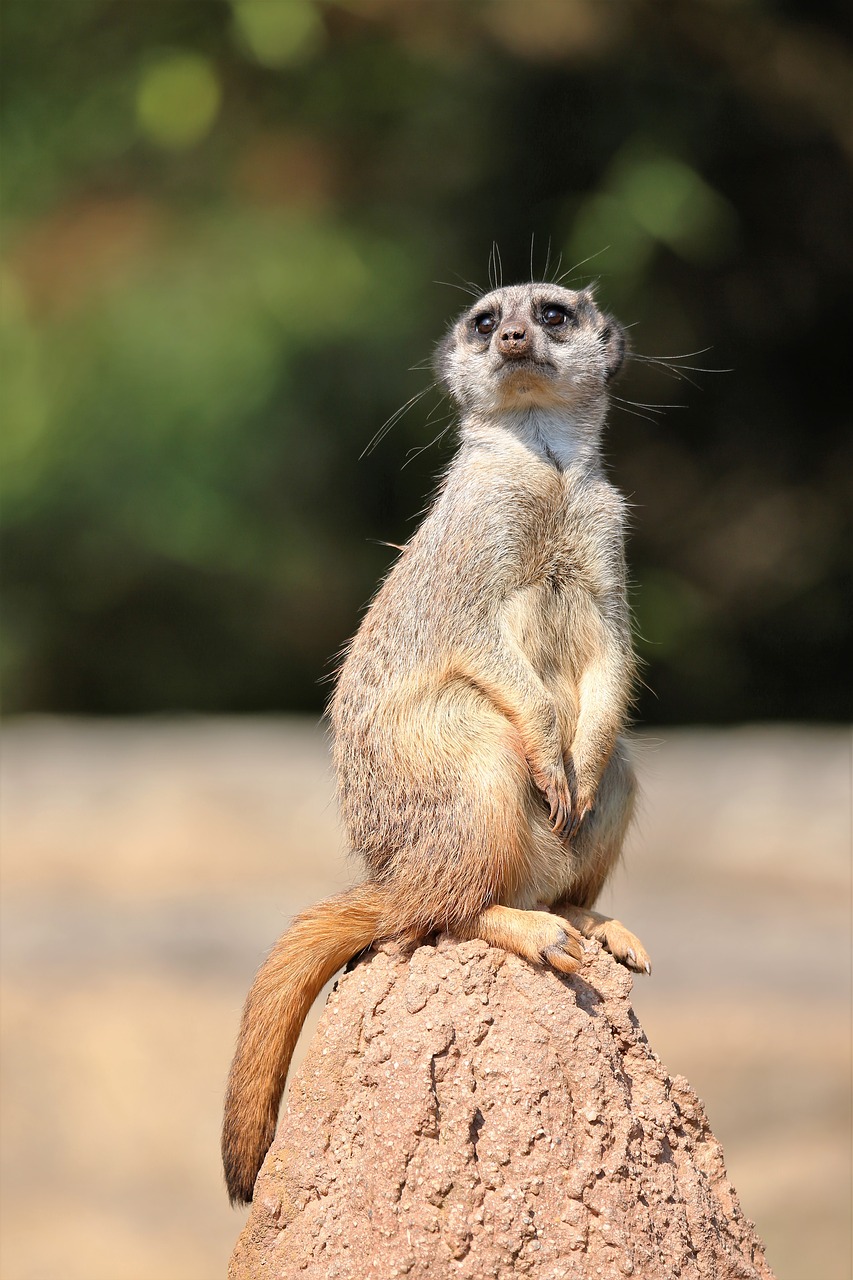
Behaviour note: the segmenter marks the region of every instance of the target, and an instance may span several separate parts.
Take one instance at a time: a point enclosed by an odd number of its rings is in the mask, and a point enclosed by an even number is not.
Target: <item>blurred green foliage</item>
[[[639,714],[657,721],[847,716],[848,361],[851,217],[849,67],[841,7],[796,3],[509,0],[179,0],[157,5],[135,0],[8,0],[4,15],[2,348],[3,670],[7,711],[263,710],[320,707],[332,661],[393,554],[381,542],[404,542],[449,453],[448,406],[427,396],[362,460],[361,453],[384,419],[428,383],[431,346],[466,299],[452,286],[483,277],[492,240],[500,245],[505,280],[578,266],[569,283],[597,280],[598,297],[630,325],[636,356],[697,354],[669,366],[634,359],[618,386],[608,441],[614,476],[636,506],[630,558],[646,682]],[[663,413],[640,406],[676,401],[687,408]]]

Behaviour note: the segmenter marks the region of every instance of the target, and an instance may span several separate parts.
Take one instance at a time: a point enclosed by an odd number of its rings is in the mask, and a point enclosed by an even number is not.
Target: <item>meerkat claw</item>
[[[554,831],[559,835],[564,832],[571,817],[571,802],[566,795],[561,794],[563,789],[557,784],[548,784],[545,790],[545,800],[549,807],[549,820]]]
[[[562,834],[564,841],[568,842],[575,838],[583,821],[591,811],[591,806],[583,808],[575,804],[572,808],[571,820]]]

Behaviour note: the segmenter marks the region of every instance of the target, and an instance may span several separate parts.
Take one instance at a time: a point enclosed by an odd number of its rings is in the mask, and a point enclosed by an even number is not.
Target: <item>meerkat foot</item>
[[[563,973],[571,973],[577,970],[582,956],[582,943],[580,933],[560,917],[544,912],[526,912],[532,918],[528,923],[524,950],[518,953],[532,961],[546,964]]]
[[[568,974],[574,972],[578,969],[582,951],[580,938],[563,927],[558,933],[554,941],[541,948],[538,958],[539,962],[546,964],[560,972]]]
[[[640,940],[618,920],[587,909],[567,904],[561,904],[553,909],[578,929],[583,936],[595,939],[619,961],[637,972],[651,973],[651,960]]]
[[[546,911],[523,910],[501,906],[492,906],[484,910],[467,928],[465,937],[480,938],[492,945],[514,953],[534,963],[546,964],[562,973],[572,973],[577,969],[582,955],[581,933],[566,919]]]
[[[608,951],[619,961],[635,971],[651,975],[651,960],[640,940],[618,920],[612,919],[602,925],[592,936],[597,938]]]

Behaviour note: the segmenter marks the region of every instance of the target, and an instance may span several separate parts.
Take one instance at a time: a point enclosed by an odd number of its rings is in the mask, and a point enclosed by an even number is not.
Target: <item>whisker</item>
[[[399,408],[385,421],[359,455],[359,461],[372,452],[393,427],[405,414],[411,408],[430,391],[434,389],[439,383],[433,382],[414,395]]]
[[[475,297],[481,296],[480,291],[475,289],[468,284],[461,284],[436,279],[433,283],[453,288]]]
[[[456,288],[469,293],[475,298],[479,298],[486,292],[480,284],[461,276],[458,272],[452,271],[451,274],[455,276],[458,283],[441,280],[434,281],[434,283],[445,285],[449,287]]]
[[[655,425],[659,425],[658,420],[648,415],[626,407],[626,406],[617,404],[613,407],[617,410],[638,418],[643,419]]]
[[[441,395],[439,399],[428,414],[425,421],[425,425],[429,425],[437,412],[449,398],[449,397],[446,393]]]
[[[680,364],[676,364],[666,361],[648,361],[651,363],[656,363],[664,365],[672,371],[676,373],[686,370],[693,372],[712,373],[724,373],[735,372],[733,367],[724,368],[718,367],[705,367]]]
[[[712,347],[707,347],[694,351],[676,355],[658,356],[647,356],[637,353],[629,352],[627,358],[660,368],[666,375],[676,380],[684,381],[701,390],[700,384],[687,373],[724,373],[733,372],[732,368],[718,368],[692,365],[684,362],[713,349]]]
[[[638,357],[629,353],[629,359],[638,359],[642,362],[648,364],[653,365],[661,369],[666,375],[671,377],[676,380],[686,382],[700,390],[699,384],[685,372],[685,368],[689,368],[689,366],[675,366],[666,361],[647,357]]]
[[[553,281],[554,284],[560,284],[564,280],[568,278],[582,266],[609,250],[610,246],[608,245],[575,264],[560,276]]]
[[[449,420],[442,430],[426,444],[412,448],[408,451],[406,460],[402,465],[400,470],[404,469],[421,454],[439,442],[447,433],[452,428],[454,415],[451,412],[448,416]]]
[[[653,410],[682,409],[689,407],[683,404],[657,403],[637,402],[617,395],[611,392],[610,398],[635,407]]]
[[[708,346],[707,347],[690,352],[673,355],[666,355],[660,354],[652,356],[639,356],[636,358],[651,360],[681,360],[694,357],[711,351],[714,347]]]
[[[613,404],[615,409],[636,417],[643,419],[657,426],[659,425],[659,417],[650,413],[646,413],[642,412],[638,409],[629,407],[629,402],[625,402],[619,397],[612,396],[612,399],[618,403]]]

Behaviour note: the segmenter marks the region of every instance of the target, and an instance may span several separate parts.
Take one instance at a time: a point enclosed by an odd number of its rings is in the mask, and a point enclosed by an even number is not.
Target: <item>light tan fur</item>
[[[607,384],[620,365],[625,341],[617,324],[598,310],[590,294],[537,283],[498,290],[478,301],[451,329],[438,354],[439,372],[461,408],[461,445],[432,508],[379,590],[343,661],[330,710],[340,805],[351,847],[364,859],[368,882],[299,916],[263,965],[248,997],[228,1090],[222,1143],[231,1200],[250,1200],[256,1175],[272,1137],[291,1054],[306,1012],[325,981],[354,955],[381,938],[413,943],[437,930],[478,938],[567,973],[577,967],[581,935],[597,938],[631,968],[650,971],[647,952],[624,926],[590,910],[620,853],[636,790],[624,733],[634,671],[625,581],[623,500],[602,472],[599,441],[607,404]]]

